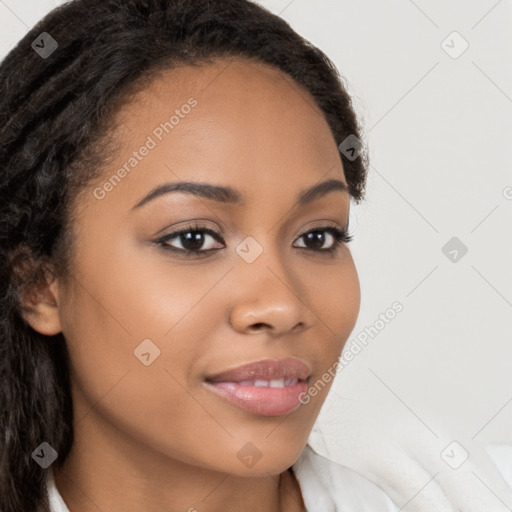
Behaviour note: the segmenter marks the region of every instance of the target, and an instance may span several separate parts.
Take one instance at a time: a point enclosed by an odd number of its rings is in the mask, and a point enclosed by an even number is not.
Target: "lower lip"
[[[300,398],[302,393],[306,394],[307,388],[307,382],[300,380],[296,384],[280,388],[266,387],[258,387],[251,385],[241,385],[235,382],[209,382],[205,381],[206,386],[211,390],[230,402],[239,407],[252,413],[264,416],[275,416],[288,414],[294,411],[301,405]]]

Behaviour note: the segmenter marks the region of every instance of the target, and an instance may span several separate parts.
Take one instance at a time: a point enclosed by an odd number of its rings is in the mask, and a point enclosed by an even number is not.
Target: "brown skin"
[[[304,510],[298,482],[288,468],[293,465],[304,447],[332,381],[307,404],[286,416],[260,416],[243,410],[216,396],[203,385],[205,376],[260,359],[295,356],[311,367],[313,384],[334,364],[355,324],[360,308],[359,280],[349,247],[342,243],[333,255],[306,250],[303,232],[334,223],[343,228],[348,220],[350,202],[348,192],[332,191],[304,207],[295,205],[298,192],[330,178],[346,181],[337,146],[325,118],[308,93],[280,71],[256,62],[222,59],[199,68],[184,67],[163,73],[120,111],[121,128],[116,133],[123,149],[101,178],[100,187],[143,144],[154,129],[193,96],[199,103],[103,200],[92,195],[95,184],[84,192],[74,228],[77,235],[70,272],[74,279],[55,278],[32,304],[27,319],[35,330],[48,335],[64,332],[71,358],[75,440],[64,468],[55,471],[57,486],[72,512],[159,512],[196,510],[204,512]],[[158,184],[183,180],[235,187],[246,199],[245,206],[217,202],[183,193],[166,194],[131,212],[132,207]],[[201,250],[218,247],[206,256],[185,258],[151,243],[178,228],[193,225],[195,221],[217,232],[224,231],[220,242],[207,234]],[[147,337],[161,349],[161,356],[145,367],[132,352]],[[249,235],[263,247],[263,253],[249,265],[234,250]],[[250,441],[263,455],[253,467],[246,467],[236,455]],[[167,243],[179,249],[182,243],[177,237]],[[327,249],[334,240],[325,232]]]

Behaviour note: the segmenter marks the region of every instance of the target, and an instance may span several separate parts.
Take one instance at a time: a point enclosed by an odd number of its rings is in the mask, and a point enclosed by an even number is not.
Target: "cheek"
[[[319,270],[316,274],[308,273],[309,277],[308,286],[311,291],[308,299],[318,324],[317,332],[321,335],[319,340],[313,335],[315,343],[310,352],[312,358],[317,361],[317,373],[312,377],[311,384],[319,382],[314,401],[323,401],[332,384],[332,380],[336,373],[336,364],[345,344],[353,330],[360,312],[361,292],[358,274],[352,257],[347,247],[341,263]]]
[[[340,350],[353,329],[359,314],[361,298],[360,284],[357,271],[353,260],[348,248],[344,248],[344,252],[341,261],[331,266],[325,266],[309,270],[305,273],[308,277],[308,281],[304,286],[308,293],[308,305],[314,312],[319,324],[323,326],[334,344],[334,350]]]
[[[200,333],[201,323],[191,323],[190,319],[194,314],[194,308],[198,301],[208,290],[208,279],[193,279],[194,270],[168,265],[164,257],[157,265],[150,262],[145,250],[130,250],[119,243],[119,249],[112,245],[108,251],[82,252],[80,266],[74,270],[75,279],[73,289],[66,293],[62,313],[63,329],[73,361],[84,367],[94,367],[95,381],[100,387],[102,378],[111,381],[127,370],[150,367],[156,364],[167,367],[182,378],[186,375],[188,367],[202,351],[201,342],[205,337]],[[91,243],[88,247],[100,247],[100,243]],[[208,308],[201,308],[201,314],[208,314]]]
[[[357,270],[350,253],[347,248],[347,259],[339,278],[334,280],[333,288],[333,294],[339,297],[339,306],[336,311],[340,318],[340,333],[344,339],[348,338],[356,323],[360,311],[361,295],[360,284]]]

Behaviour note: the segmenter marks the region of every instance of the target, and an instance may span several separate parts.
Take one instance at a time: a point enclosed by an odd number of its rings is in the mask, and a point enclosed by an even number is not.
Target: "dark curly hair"
[[[61,467],[73,443],[72,404],[70,393],[69,358],[63,335],[45,336],[32,329],[23,315],[23,297],[53,276],[66,278],[72,244],[73,202],[100,173],[115,149],[110,138],[116,111],[161,71],[183,64],[193,66],[207,63],[218,57],[235,57],[260,61],[281,70],[311,94],[323,113],[338,145],[350,134],[360,138],[360,126],[345,85],[334,65],[321,51],[296,33],[284,20],[249,0],[73,0],[52,11],[25,36],[0,64],[0,465],[0,512],[37,512],[50,510],[46,493],[46,472],[32,458],[33,451],[43,442],[48,442],[59,454],[54,466]],[[363,199],[368,167],[368,154],[364,151],[356,158],[348,158],[340,152],[351,197],[358,203]],[[43,56],[33,47],[45,31],[59,44],[53,53]]]

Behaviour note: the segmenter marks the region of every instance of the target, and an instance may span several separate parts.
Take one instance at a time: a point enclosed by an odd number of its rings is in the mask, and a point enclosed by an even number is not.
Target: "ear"
[[[22,300],[23,304],[23,316],[25,319],[34,330],[44,335],[54,335],[60,333],[62,329],[59,312],[58,279],[53,277],[52,279],[42,284],[36,285],[26,293]]]

